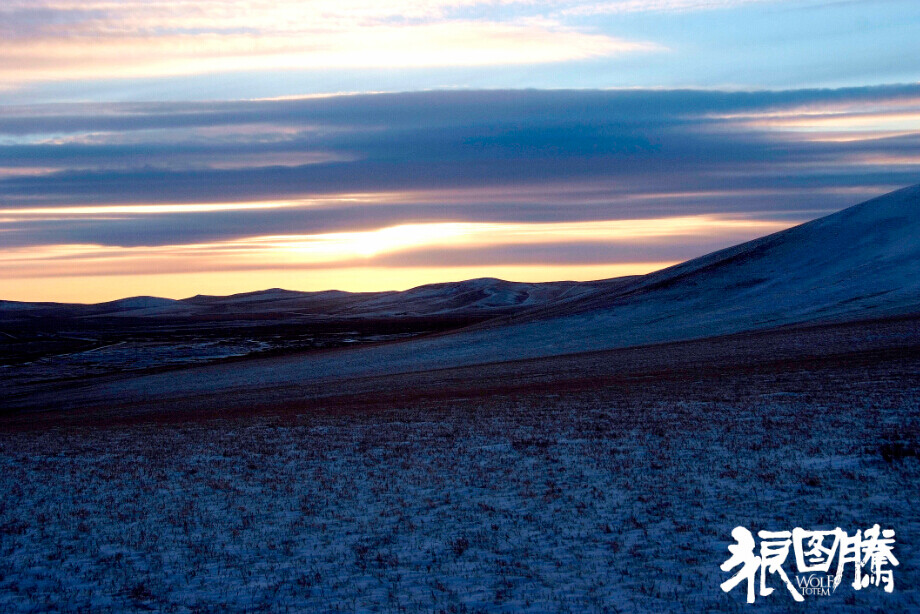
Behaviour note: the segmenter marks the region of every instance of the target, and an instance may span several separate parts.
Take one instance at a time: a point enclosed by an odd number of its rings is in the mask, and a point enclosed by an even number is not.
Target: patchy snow
[[[139,296],[135,297],[121,299],[97,305],[97,307],[107,306],[117,310],[129,310],[144,309],[174,306],[178,301],[171,299],[147,296]]]
[[[917,457],[886,463],[879,451],[883,442],[917,432],[920,395],[916,378],[883,369],[877,372],[785,375],[780,379],[745,373],[705,383],[650,381],[627,392],[616,386],[554,395],[530,394],[396,406],[383,410],[125,426],[62,428],[38,432],[0,433],[0,611],[12,614],[40,611],[201,611],[606,612],[789,611],[793,602],[782,589],[748,607],[740,590],[727,595],[718,589],[732,529],[739,524],[758,530],[841,527],[850,532],[879,523],[897,531],[895,590],[839,588],[832,597],[809,598],[808,611],[906,613],[920,611],[920,515],[915,500],[920,467]],[[769,391],[796,394],[768,398]]]
[[[591,286],[574,282],[555,282],[539,284],[512,282],[491,278],[483,278],[457,282],[427,285],[397,293],[381,293],[370,296],[350,309],[361,314],[376,313],[380,314],[419,315],[451,314],[459,312],[475,314],[481,312],[504,312],[509,309],[548,305],[580,288],[585,293]]]

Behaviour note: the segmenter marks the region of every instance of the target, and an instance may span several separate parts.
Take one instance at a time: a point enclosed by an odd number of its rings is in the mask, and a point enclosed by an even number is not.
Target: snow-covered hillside
[[[413,370],[546,356],[690,339],[806,322],[853,320],[920,312],[920,185],[901,190],[785,231],[721,251],[649,275],[613,284],[602,284],[579,298],[568,299],[491,324],[438,337],[414,340],[389,347],[363,349],[359,361],[343,356],[335,360],[368,370],[379,361],[390,369]],[[305,359],[303,369],[324,371],[324,366]]]
[[[812,321],[859,319],[920,312],[920,186],[913,186],[773,235],[713,253],[635,280],[612,292],[595,292],[581,299],[513,319],[508,341],[527,337],[534,348],[575,350],[596,349],[677,340]]]

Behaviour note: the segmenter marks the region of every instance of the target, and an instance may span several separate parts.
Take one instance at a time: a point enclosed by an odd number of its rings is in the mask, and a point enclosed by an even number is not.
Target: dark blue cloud
[[[383,127],[390,129],[468,125],[503,125],[513,121],[543,123],[554,120],[594,123],[612,121],[696,121],[704,114],[751,112],[819,104],[846,103],[865,105],[896,102],[912,103],[920,96],[920,83],[856,88],[736,92],[704,90],[521,90],[443,91],[341,96],[266,101],[87,104],[56,104],[5,107],[0,114],[0,134],[18,135],[109,130],[120,131],[225,126],[253,123],[302,125],[328,128]]]
[[[731,212],[783,219],[794,211],[819,213],[859,201],[864,193],[920,181],[920,164],[905,163],[861,165],[853,161],[874,157],[920,158],[920,134],[840,142],[805,140],[726,116],[833,107],[870,110],[920,107],[920,84],[867,88],[773,92],[661,91],[467,91],[348,96],[299,100],[105,105],[60,105],[0,110],[0,169],[48,169],[47,173],[0,178],[0,207],[9,209],[96,204],[233,202],[318,197],[346,193],[396,192],[382,203],[326,205],[314,208],[112,217],[105,219],[21,221],[4,223],[6,244],[89,242],[116,245],[150,245],[224,239],[256,234],[304,233],[371,228],[414,221],[563,221]],[[341,161],[301,164],[303,157],[330,155]],[[521,190],[521,198],[488,198],[488,193]],[[420,201],[399,196],[416,190],[431,194]],[[581,195],[588,185],[595,191],[587,203]]]

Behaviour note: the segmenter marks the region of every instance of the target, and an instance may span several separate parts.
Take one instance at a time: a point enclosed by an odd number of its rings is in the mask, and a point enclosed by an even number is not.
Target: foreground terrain
[[[4,611],[382,611],[787,611],[794,603],[782,588],[749,607],[740,588],[727,595],[718,589],[732,529],[865,529],[877,523],[897,531],[895,589],[890,595],[875,587],[854,592],[846,583],[830,597],[809,597],[808,610],[912,612],[920,608],[920,569],[917,447],[920,430],[920,325],[907,319],[775,331],[686,343],[352,381],[279,394],[286,402],[254,404],[228,394],[188,403],[13,412],[3,416],[0,452],[0,607]]]
[[[787,611],[794,603],[782,586],[750,607],[740,589],[726,595],[719,588],[736,525],[756,531],[893,529],[896,533],[894,591],[851,589],[852,577],[828,597],[809,597],[809,611],[920,612],[920,488],[920,186],[914,186],[797,227],[640,277],[582,283],[518,284],[486,279],[368,295],[272,292],[174,301],[144,297],[91,306],[0,303],[0,377],[0,611],[233,611],[580,612]]]

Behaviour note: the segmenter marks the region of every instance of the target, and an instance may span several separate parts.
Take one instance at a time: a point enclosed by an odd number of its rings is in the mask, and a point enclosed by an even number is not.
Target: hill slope
[[[593,322],[591,336],[644,343],[656,340],[672,340],[818,320],[866,318],[920,311],[920,185],[901,190],[793,228],[717,252],[639,278],[613,292],[597,292],[560,306],[550,305],[545,309],[506,320],[505,325],[557,319]],[[622,329],[640,327],[630,332]]]
[[[529,358],[699,338],[808,322],[855,320],[920,312],[920,185],[892,193],[805,224],[615,285],[603,285],[581,296],[442,337],[420,339],[375,351],[385,353],[389,368],[410,370]]]

